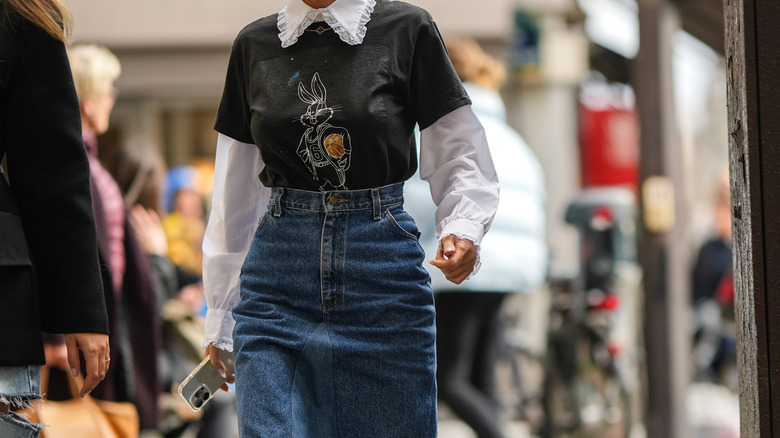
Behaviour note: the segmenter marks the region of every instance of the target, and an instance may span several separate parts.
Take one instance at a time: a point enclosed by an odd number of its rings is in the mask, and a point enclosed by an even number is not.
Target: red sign
[[[586,187],[607,186],[629,186],[636,190],[638,180],[639,143],[638,134],[638,119],[635,109],[608,106],[596,108],[580,103],[579,108],[579,122],[582,186]]]

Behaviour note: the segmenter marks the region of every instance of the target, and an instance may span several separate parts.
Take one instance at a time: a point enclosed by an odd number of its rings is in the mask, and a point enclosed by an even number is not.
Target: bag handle
[[[84,377],[80,374],[74,378],[68,373],[66,373],[69,385],[70,393],[73,399],[81,399],[79,388],[83,386],[84,382]],[[50,373],[50,365],[41,365],[41,379],[40,390],[43,395],[47,392]],[[88,394],[84,398],[90,397]]]
[[[93,422],[91,425],[83,425],[92,429],[96,434],[91,436],[99,436],[105,438],[117,438],[133,436],[137,436],[138,432],[137,425],[137,416],[134,420],[136,424],[132,431],[126,427],[116,427],[112,422],[108,413],[101,407],[101,403],[107,403],[94,399],[89,394],[82,398],[79,393],[79,388],[83,383],[84,380],[82,376],[72,377],[68,372],[68,380],[71,393],[73,399],[71,402],[81,407],[80,409],[87,410]],[[50,368],[49,366],[43,365],[41,375],[41,389],[47,388]],[[47,418],[41,415],[40,419],[45,423]],[[46,430],[44,429],[42,436],[45,436]]]

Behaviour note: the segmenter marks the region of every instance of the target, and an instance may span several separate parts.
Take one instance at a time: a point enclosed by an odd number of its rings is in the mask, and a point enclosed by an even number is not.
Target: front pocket
[[[397,220],[389,208],[383,207],[383,219],[390,229],[401,236],[416,241],[418,241],[420,234],[414,222],[409,215],[399,208],[396,212],[399,216]],[[405,226],[410,228],[408,230]]]
[[[269,209],[262,215],[258,221],[257,227],[255,232],[254,235],[256,237],[267,221],[268,219],[271,215],[273,211],[272,207],[271,209]]]

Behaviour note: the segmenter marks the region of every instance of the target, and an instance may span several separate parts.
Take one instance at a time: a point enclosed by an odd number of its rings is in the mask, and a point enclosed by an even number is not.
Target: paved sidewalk
[[[688,419],[691,426],[691,438],[740,438],[740,422],[739,399],[737,394],[722,386],[706,383],[693,383],[689,390],[687,399]]]
[[[439,428],[438,438],[477,438],[473,430],[460,420],[452,418],[439,418]],[[528,427],[522,423],[514,423],[507,426],[507,438],[531,438],[533,437],[528,430]]]

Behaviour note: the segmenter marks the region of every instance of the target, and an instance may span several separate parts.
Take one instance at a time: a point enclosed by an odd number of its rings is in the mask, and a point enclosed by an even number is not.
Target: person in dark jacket
[[[57,0],[0,0],[0,159],[5,158],[8,179],[0,168],[0,318],[3,322],[0,341],[0,437],[36,437],[42,428],[13,413],[14,409],[29,406],[31,401],[40,398],[40,365],[44,363],[42,332],[65,333],[68,361],[72,375],[80,374],[79,349],[83,353],[86,377],[80,394],[90,393],[106,374],[110,359],[107,315],[103,295],[97,250],[96,231],[91,202],[88,162],[80,134],[79,108],[64,43],[70,30],[68,10]]]
[[[128,138],[123,140],[112,164],[106,165],[122,191],[132,227],[142,248],[148,255],[153,268],[159,312],[162,320],[162,346],[159,358],[162,387],[160,402],[162,414],[162,433],[167,437],[189,435],[199,438],[219,438],[239,435],[235,406],[235,394],[221,391],[199,412],[189,411],[177,391],[177,387],[200,362],[202,353],[198,337],[203,335],[202,321],[199,314],[204,303],[203,288],[200,278],[174,264],[168,256],[168,240],[160,217],[162,188],[165,184],[166,164],[157,146],[141,138]]]
[[[114,85],[121,69],[118,59],[105,47],[93,45],[76,45],[67,49],[80,108],[83,141],[88,155],[92,188],[92,200],[97,228],[99,254],[103,276],[104,294],[109,317],[112,367],[102,384],[94,391],[93,396],[100,400],[132,402],[138,409],[141,433],[156,433],[159,428],[158,398],[160,391],[158,356],[160,341],[160,321],[157,313],[152,268],[132,229],[121,191],[116,182],[99,160],[97,136],[106,132],[116,96]],[[68,394],[61,378],[56,378],[53,372],[48,386],[52,397],[65,398]]]

